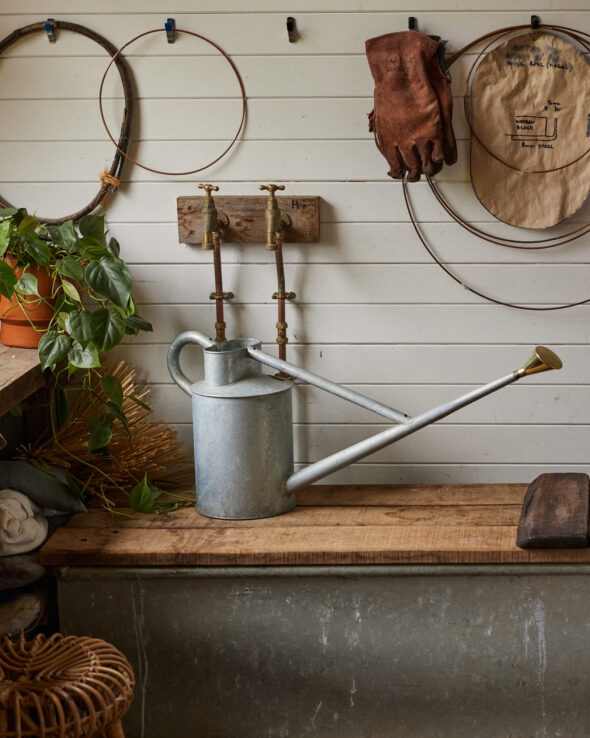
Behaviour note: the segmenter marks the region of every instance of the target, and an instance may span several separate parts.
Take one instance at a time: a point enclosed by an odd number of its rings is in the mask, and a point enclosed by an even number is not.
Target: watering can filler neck
[[[186,331],[173,340],[168,353],[168,365],[171,376],[181,389],[193,399],[197,509],[207,516],[234,519],[265,517],[288,511],[295,506],[294,492],[403,438],[529,374],[561,368],[561,360],[546,347],[538,347],[523,367],[450,401],[414,417],[262,351],[261,342],[255,339],[235,339],[218,345],[199,331]],[[394,426],[294,472],[292,452],[291,382],[262,374],[263,364],[392,420]],[[193,384],[182,371],[179,360],[180,350],[187,344],[199,344],[204,350],[205,380]],[[242,473],[234,474],[235,465],[241,465]]]

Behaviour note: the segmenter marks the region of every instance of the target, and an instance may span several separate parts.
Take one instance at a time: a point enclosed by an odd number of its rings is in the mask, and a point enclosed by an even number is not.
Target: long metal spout
[[[531,359],[524,367],[472,391],[452,401],[439,406],[411,419],[409,423],[391,428],[318,461],[291,475],[286,482],[287,493],[292,493],[381,449],[443,418],[481,398],[492,393],[532,372],[528,369]],[[542,371],[561,368],[561,361],[553,352],[543,347],[537,347],[536,354],[545,368],[533,371]]]

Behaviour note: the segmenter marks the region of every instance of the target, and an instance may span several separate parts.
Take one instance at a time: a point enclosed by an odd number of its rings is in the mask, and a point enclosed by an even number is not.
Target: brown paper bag
[[[560,222],[578,210],[586,199],[590,185],[590,130],[590,66],[583,55],[569,42],[553,34],[540,32],[535,40],[531,32],[501,44],[489,53],[479,65],[474,75],[470,101],[474,131],[482,145],[472,136],[471,157],[471,177],[476,196],[495,217],[512,225],[529,228],[547,228]]]

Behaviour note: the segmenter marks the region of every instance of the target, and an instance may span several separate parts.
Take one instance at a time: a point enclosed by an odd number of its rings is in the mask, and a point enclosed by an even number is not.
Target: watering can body
[[[205,347],[205,380],[189,385],[192,402],[197,511],[206,516],[224,519],[250,519],[268,517],[284,513],[295,507],[295,494],[286,490],[286,480],[293,472],[292,400],[291,383],[262,374],[261,365],[244,354],[244,346],[259,348],[260,343],[252,339],[242,339]]]
[[[286,480],[293,472],[292,410],[291,388],[288,382],[280,381],[260,374],[239,380],[228,387],[213,387],[202,381],[191,386],[192,402],[197,510],[202,514],[213,518],[234,519],[249,519],[273,516],[289,511],[295,506],[295,495],[286,491]]]

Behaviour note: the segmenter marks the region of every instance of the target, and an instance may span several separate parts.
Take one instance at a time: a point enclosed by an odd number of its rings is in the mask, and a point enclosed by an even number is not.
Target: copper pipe
[[[286,361],[286,346],[288,342],[287,332],[286,311],[285,304],[286,300],[295,298],[295,292],[285,292],[285,280],[283,256],[282,245],[283,247],[283,236],[281,231],[277,231],[275,235],[275,258],[278,287],[278,291],[273,294],[273,298],[277,299],[278,305],[277,340],[279,347],[279,358]],[[285,378],[289,376],[280,370],[278,376]]]
[[[224,308],[223,301],[224,297],[222,279],[221,257],[220,250],[220,239],[218,231],[212,232],[213,248],[213,254],[215,281],[215,292],[213,296],[216,302],[216,343],[222,343],[226,341],[226,333],[225,335],[226,324],[224,320]]]

